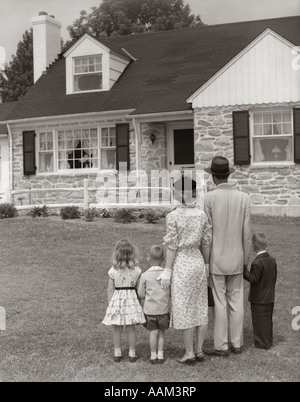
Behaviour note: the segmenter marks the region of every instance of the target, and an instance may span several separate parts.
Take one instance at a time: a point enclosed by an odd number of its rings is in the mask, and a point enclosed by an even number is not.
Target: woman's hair
[[[113,253],[112,259],[112,263],[114,267],[114,268],[121,269],[128,267],[129,268],[134,268],[138,262],[138,253],[136,248],[130,241],[126,239],[121,239],[117,244]]]
[[[175,198],[180,202],[184,203],[189,202],[195,197],[197,188],[197,182],[193,180],[187,176],[183,176],[183,177],[174,183],[175,194]]]

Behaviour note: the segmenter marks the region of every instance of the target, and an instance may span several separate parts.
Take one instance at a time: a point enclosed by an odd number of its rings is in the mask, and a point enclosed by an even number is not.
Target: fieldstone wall
[[[263,208],[259,209],[259,207],[291,207],[300,214],[300,165],[292,163],[288,165],[246,166],[235,166],[236,171],[231,177],[231,181],[236,183],[240,190],[249,194],[253,205],[257,211],[267,212],[267,208]],[[219,155],[227,157],[233,166],[234,157],[233,150],[233,125],[232,112],[240,110],[250,110],[251,106],[242,108],[234,107],[210,108],[195,110],[194,118],[195,128],[195,140],[196,168],[201,170],[210,165],[213,156]],[[294,105],[280,104],[273,107],[289,107],[292,109]],[[209,183],[209,189],[213,189],[213,184]],[[270,211],[275,211],[277,208],[269,208]]]
[[[23,175],[23,146],[22,131],[35,130],[35,127],[28,126],[12,130],[13,140],[13,190],[34,189],[49,189],[48,193],[33,193],[30,197],[28,194],[16,195],[13,197],[13,201],[16,206],[27,205],[31,205],[83,203],[84,197],[83,191],[77,192],[56,192],[55,189],[64,188],[83,188],[85,179],[89,179],[89,187],[99,187],[99,182],[97,173],[85,173],[73,171],[68,174],[38,175],[27,177]],[[136,144],[134,127],[130,123],[130,164],[131,170],[136,170]],[[42,128],[39,127],[40,131],[44,130],[48,131],[54,128],[60,129],[65,125],[58,125],[54,126],[46,125]],[[96,192],[90,192],[90,199],[91,203],[97,203]],[[96,126],[98,122],[87,122]]]
[[[161,170],[167,168],[167,150],[166,129],[166,125],[163,123],[146,123],[141,125],[141,168],[148,173],[154,170]],[[154,141],[153,145],[150,139],[151,134],[154,134],[156,137],[155,143]]]

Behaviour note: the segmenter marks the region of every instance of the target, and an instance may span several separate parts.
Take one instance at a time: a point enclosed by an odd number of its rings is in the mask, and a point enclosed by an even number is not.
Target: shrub
[[[90,208],[84,212],[84,217],[87,222],[91,222],[92,221],[96,218],[100,217],[101,215],[100,211],[99,211],[95,208]]]
[[[4,203],[5,204],[0,204],[0,219],[8,218],[12,218],[17,216],[18,213],[17,210],[12,204]]]
[[[119,211],[118,209],[114,216],[114,221],[117,222],[126,224],[131,223],[136,221],[136,218],[132,211],[127,209],[120,209]]]
[[[156,212],[153,210],[149,210],[148,212],[147,210],[145,217],[147,222],[151,224],[154,224],[158,222],[160,218],[160,215]]]
[[[49,215],[49,209],[46,205],[41,208],[42,207],[34,207],[30,212],[30,216],[31,214],[32,218],[39,217],[48,217]]]
[[[101,216],[103,218],[110,218],[111,216],[110,212],[106,209],[104,209],[103,211],[102,209]]]
[[[80,219],[81,215],[78,207],[73,206],[69,206],[69,207],[62,208],[60,212],[60,215],[63,220]]]

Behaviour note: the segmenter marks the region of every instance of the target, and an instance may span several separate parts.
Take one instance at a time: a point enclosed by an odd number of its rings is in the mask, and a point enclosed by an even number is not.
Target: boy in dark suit
[[[270,256],[266,250],[267,244],[267,239],[264,233],[258,233],[253,235],[252,239],[253,249],[258,253],[252,264],[250,273],[245,265],[244,272],[244,279],[251,283],[250,289],[249,300],[251,305],[253,328],[254,333],[255,347],[261,349],[270,349],[273,344],[273,315],[275,299],[275,289],[277,278],[277,264],[275,259]]]

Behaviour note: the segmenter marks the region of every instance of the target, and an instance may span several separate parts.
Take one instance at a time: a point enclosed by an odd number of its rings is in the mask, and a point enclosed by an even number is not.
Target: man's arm
[[[244,261],[244,265],[248,266],[249,260],[250,251],[251,239],[251,203],[250,198],[248,195],[248,199],[246,204],[245,211],[243,227],[243,243]]]

